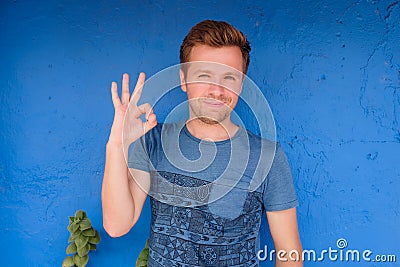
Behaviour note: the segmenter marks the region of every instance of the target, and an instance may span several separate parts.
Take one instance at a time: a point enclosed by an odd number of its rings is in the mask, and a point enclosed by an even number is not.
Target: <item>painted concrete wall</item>
[[[277,124],[278,138],[287,153],[291,165],[300,202],[298,215],[303,247],[320,253],[324,249],[338,249],[336,243],[339,238],[346,238],[348,245],[346,249],[372,250],[374,254],[396,254],[399,265],[400,215],[400,126],[400,2],[395,0],[379,1],[257,1],[250,4],[242,1],[203,1],[199,3],[180,1],[158,2],[104,1],[6,1],[0,3],[0,49],[1,57],[0,80],[1,128],[0,193],[0,253],[3,266],[60,266],[66,252],[68,217],[78,209],[85,209],[102,236],[98,251],[90,254],[89,266],[132,266],[148,234],[149,208],[147,204],[138,224],[128,235],[117,239],[108,238],[102,227],[100,196],[105,147],[113,115],[108,86],[112,80],[119,80],[123,71],[135,75],[144,70],[149,76],[179,61],[179,44],[191,26],[204,19],[227,20],[247,34],[253,48],[249,76],[258,84],[270,103]],[[305,266],[347,266],[351,263],[331,262],[326,255],[323,262],[308,262]],[[263,244],[272,245],[265,222],[262,229]],[[398,266],[393,263],[380,264],[363,262],[353,266]],[[264,261],[261,266],[272,266],[272,262]]]

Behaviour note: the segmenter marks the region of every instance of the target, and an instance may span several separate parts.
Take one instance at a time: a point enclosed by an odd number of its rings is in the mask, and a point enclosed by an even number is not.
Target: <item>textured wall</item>
[[[346,238],[350,249],[370,249],[376,254],[396,254],[400,263],[400,202],[398,192],[400,188],[400,85],[400,1],[344,1],[277,1],[245,3],[238,1],[189,3],[176,1],[171,4],[153,2],[143,3],[129,1],[42,1],[38,4],[31,1],[7,1],[0,3],[0,49],[2,66],[0,70],[1,131],[0,192],[0,243],[1,263],[8,266],[59,266],[65,255],[68,218],[77,209],[85,209],[103,238],[97,252],[91,254],[89,266],[133,266],[148,233],[149,209],[147,205],[137,226],[126,237],[110,239],[102,229],[100,195],[105,147],[113,114],[109,93],[110,81],[119,79],[124,71],[136,76],[141,69],[150,76],[164,68],[177,63],[180,42],[191,26],[205,18],[229,21],[246,33],[253,47],[249,76],[258,84],[269,101],[277,123],[278,137],[287,153],[292,168],[300,202],[299,213],[300,231],[304,248],[318,250],[336,248],[336,239]],[[327,259],[322,263],[309,263],[305,266],[343,266],[349,263],[331,263]],[[262,229],[263,244],[272,244],[265,225]],[[376,266],[365,262],[358,266]],[[378,266],[395,266],[392,262]],[[273,266],[269,261],[261,266]]]

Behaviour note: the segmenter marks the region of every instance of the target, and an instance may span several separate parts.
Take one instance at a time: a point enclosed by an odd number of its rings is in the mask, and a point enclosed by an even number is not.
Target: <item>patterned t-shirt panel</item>
[[[262,197],[260,192],[250,192],[247,197],[241,213],[238,217],[233,220],[217,216],[210,211],[207,205],[203,205],[195,207],[186,207],[174,206],[160,201],[152,197],[151,198],[152,217],[150,243],[150,256],[151,266],[185,266],[185,264],[190,264],[190,266],[256,266],[257,262],[255,258],[256,246],[256,241],[260,225],[262,210]],[[194,178],[168,173],[162,173],[163,176],[173,176],[177,180],[184,179],[186,180]]]
[[[214,143],[200,140],[191,135],[184,124],[160,124],[135,143],[129,154],[129,167],[150,172],[151,182],[150,195],[152,214],[149,254],[149,266],[257,266],[256,252],[259,248],[257,244],[262,212],[291,208],[297,205],[297,200],[288,163],[282,148],[278,145],[272,150],[271,142],[267,142],[241,128],[234,137],[228,140]]]
[[[216,237],[219,241],[224,240],[228,243],[228,239],[233,241],[242,239],[244,234],[248,237],[252,235],[257,236],[256,232],[263,208],[262,199],[262,193],[256,191],[250,192],[239,189],[232,189],[237,190],[236,194],[230,192],[212,203],[205,205],[190,206],[186,205],[182,205],[181,199],[189,198],[188,196],[180,197],[175,191],[175,195],[165,194],[156,196],[151,198],[152,204],[152,217],[155,222],[176,228],[182,227],[182,231],[187,231],[187,236],[199,230],[198,220],[192,218],[199,218],[205,222],[204,228],[201,233],[210,235],[206,237],[208,241]],[[180,181],[199,180],[196,178],[173,173],[163,172],[157,173],[172,183],[181,185]],[[227,216],[223,213],[213,212],[213,204],[217,207],[227,207],[227,209],[238,209],[239,211],[236,217]],[[208,183],[210,190],[202,191],[200,196],[193,196],[207,199],[212,189],[212,183]],[[169,219],[170,216],[177,216],[181,214],[185,216],[180,217],[182,220]],[[199,216],[186,216],[188,214],[196,214]],[[189,225],[183,224],[176,225],[181,221]],[[165,222],[163,218],[169,218]],[[245,198],[241,199],[242,195]]]

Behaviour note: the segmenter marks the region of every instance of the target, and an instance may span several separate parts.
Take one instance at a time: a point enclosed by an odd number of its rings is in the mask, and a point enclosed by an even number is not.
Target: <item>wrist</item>
[[[116,149],[121,150],[127,150],[132,142],[130,142],[126,140],[125,141],[117,140],[110,138],[109,139],[106,145],[106,149],[109,150],[111,149],[112,150]]]
[[[106,147],[109,148],[122,148],[123,146],[123,144],[121,140],[117,140],[110,138],[109,138],[106,144]]]

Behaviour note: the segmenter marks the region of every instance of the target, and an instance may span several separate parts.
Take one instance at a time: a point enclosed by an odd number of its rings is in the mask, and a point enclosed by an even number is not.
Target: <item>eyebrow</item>
[[[195,74],[202,73],[213,74],[213,72],[209,70],[205,69],[198,69],[200,70],[196,70],[196,71],[192,73]],[[240,75],[234,72],[228,71],[230,72],[223,73],[223,75],[230,75],[234,76],[238,78],[240,77]]]
[[[212,72],[208,70],[200,69],[198,71],[197,69],[194,73],[193,71],[193,74],[203,73],[206,73],[211,74]]]

